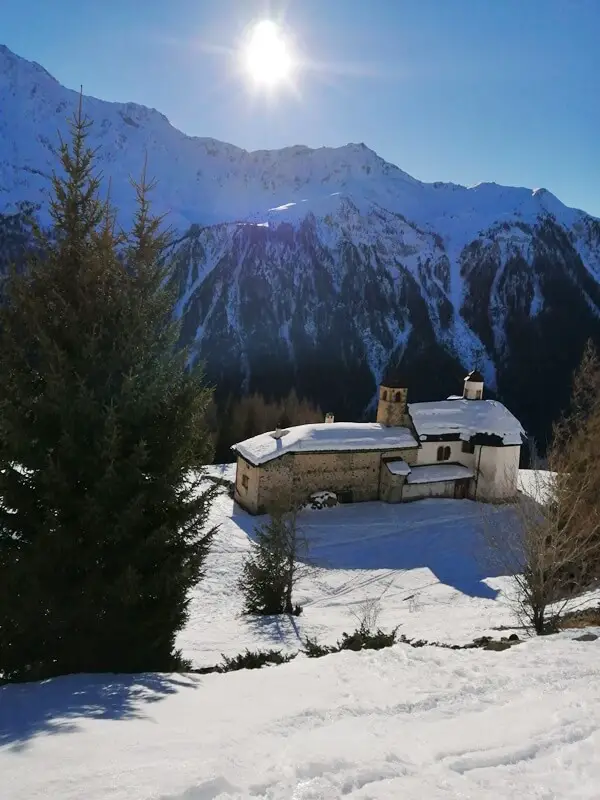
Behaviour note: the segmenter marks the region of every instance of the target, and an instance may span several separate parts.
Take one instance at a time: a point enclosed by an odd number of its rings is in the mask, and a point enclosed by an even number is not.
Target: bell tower
[[[379,390],[379,397],[377,411],[377,423],[390,427],[401,426],[405,427],[410,426],[410,422],[407,412],[407,389],[403,381],[396,371],[387,371],[383,378]]]

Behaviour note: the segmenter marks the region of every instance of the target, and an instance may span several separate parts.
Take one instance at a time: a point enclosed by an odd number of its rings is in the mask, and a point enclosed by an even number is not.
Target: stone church
[[[484,380],[479,371],[474,370],[465,377],[462,395],[435,402],[407,403],[407,389],[397,377],[388,374],[380,387],[376,423],[335,422],[332,414],[328,414],[323,423],[301,425],[265,433],[236,444],[232,447],[237,457],[235,500],[252,514],[266,513],[271,506],[288,498],[303,501],[316,491],[333,491],[341,502],[382,501],[392,503],[405,502],[427,497],[466,498],[481,501],[508,500],[516,494],[520,453],[524,432],[518,420],[500,402],[483,399]]]

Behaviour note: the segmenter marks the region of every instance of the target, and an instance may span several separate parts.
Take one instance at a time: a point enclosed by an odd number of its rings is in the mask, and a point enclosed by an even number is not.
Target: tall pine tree
[[[81,105],[72,122],[72,142],[60,144],[63,177],[53,177],[52,231],[38,234],[25,275],[11,274],[5,287],[7,300],[0,312],[0,677],[11,680],[32,680],[73,672],[171,670],[181,665],[174,638],[186,621],[189,590],[200,578],[213,533],[206,525],[214,489],[207,489],[198,470],[211,459],[211,443],[204,416],[212,395],[198,370],[186,369],[187,354],[177,349],[178,328],[173,319],[174,299],[163,257],[167,240],[159,220],[150,213],[146,175],[137,187],[137,212],[130,234],[117,234],[113,209],[99,198],[100,181],[94,170],[95,158],[86,141],[90,122],[83,117]]]

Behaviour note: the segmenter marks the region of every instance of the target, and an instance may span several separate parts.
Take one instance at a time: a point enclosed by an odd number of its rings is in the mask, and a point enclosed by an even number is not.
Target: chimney
[[[334,423],[334,414],[330,412],[327,412],[325,416],[325,423],[329,424]]]
[[[276,439],[280,439],[282,437],[283,433],[280,422],[277,422],[276,426],[275,431],[271,433],[272,438]]]

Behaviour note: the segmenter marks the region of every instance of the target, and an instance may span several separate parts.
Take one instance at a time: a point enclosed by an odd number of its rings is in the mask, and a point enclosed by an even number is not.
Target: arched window
[[[387,401],[387,392],[385,389],[382,393],[382,399],[383,401]]]
[[[396,402],[400,402],[401,398],[401,394],[400,392],[396,392],[395,397],[396,398],[394,398]]]
[[[439,446],[437,452],[437,461],[445,461],[450,459],[451,453],[451,446]]]

